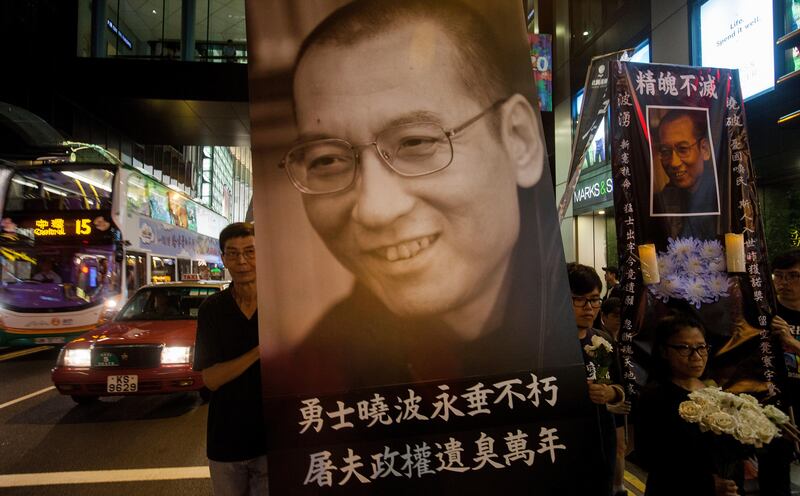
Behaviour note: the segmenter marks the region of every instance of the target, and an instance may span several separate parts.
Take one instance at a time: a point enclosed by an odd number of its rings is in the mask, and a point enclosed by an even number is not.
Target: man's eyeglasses
[[[339,138],[318,139],[294,145],[278,165],[285,169],[294,186],[303,193],[317,195],[340,192],[351,187],[356,178],[361,149],[374,146],[380,158],[391,170],[404,177],[416,177],[432,174],[448,167],[453,159],[453,138],[506,101],[503,98],[455,128],[445,129],[433,122],[417,122],[390,127],[377,134],[373,142],[356,145]]]
[[[800,283],[800,271],[796,271],[794,270],[790,271],[778,270],[774,270],[772,275],[774,281],[784,281],[788,283],[795,284]]]
[[[701,140],[700,138],[694,142],[688,144],[680,143],[673,146],[669,145],[660,145],[657,149],[658,152],[662,161],[668,161],[672,159],[673,152],[677,154],[682,159],[688,158],[692,151],[695,145],[697,145]]]
[[[256,249],[246,249],[244,251],[240,251],[226,250],[223,254],[223,258],[235,261],[242,257],[246,260],[249,261],[254,259],[256,255]]]
[[[588,304],[593,308],[600,308],[602,304],[602,298],[599,297],[595,298],[590,298],[582,296],[572,296],[572,302],[574,307],[580,308],[584,308]]]
[[[679,344],[675,345],[671,344],[667,344],[668,347],[676,350],[679,355],[684,357],[688,357],[692,355],[695,351],[699,356],[704,357],[708,355],[710,348],[710,346],[706,344],[703,344],[692,346],[684,344]]]

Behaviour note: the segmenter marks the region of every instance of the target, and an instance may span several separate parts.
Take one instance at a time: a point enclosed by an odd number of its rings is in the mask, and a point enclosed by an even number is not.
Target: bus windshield
[[[8,183],[8,190],[0,224],[0,306],[18,312],[73,310],[98,304],[108,296],[119,292],[119,263],[115,262],[115,250],[121,236],[111,219],[114,168],[78,166],[33,166],[17,168]]]
[[[18,169],[11,179],[4,211],[4,215],[16,212],[48,211],[111,210],[111,194],[114,174],[112,170],[102,168],[43,166],[26,169]]]
[[[2,281],[0,285],[0,306],[17,311],[40,311],[44,309],[76,309],[104,301],[109,296],[119,292],[116,281],[113,251],[70,246],[48,246],[24,249],[0,246],[2,269]]]

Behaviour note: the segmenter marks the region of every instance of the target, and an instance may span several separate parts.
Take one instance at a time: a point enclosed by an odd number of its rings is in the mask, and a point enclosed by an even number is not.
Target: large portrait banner
[[[773,296],[767,267],[766,248],[759,210],[738,74],[736,70],[614,61],[611,81],[612,129],[612,163],[618,244],[624,294],[622,313],[622,345],[620,349],[629,394],[646,380],[639,365],[646,365],[653,331],[659,319],[675,312],[695,317],[703,323],[712,352],[710,376],[723,388],[737,393],[746,391],[770,398],[777,394],[776,369],[780,364],[772,345],[769,328]]]
[[[601,491],[601,445],[596,410],[588,397],[585,370],[574,320],[531,66],[525,22],[519,1],[370,0],[322,3],[330,7],[300,35],[295,64],[283,67],[268,26],[275,13],[299,8],[291,0],[265,9],[261,2],[247,3],[254,169],[254,213],[257,247],[261,360],[271,494],[594,494]]]

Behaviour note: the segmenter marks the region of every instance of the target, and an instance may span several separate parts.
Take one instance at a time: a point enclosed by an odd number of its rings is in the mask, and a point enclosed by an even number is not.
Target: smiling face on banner
[[[394,313],[410,317],[458,311],[473,304],[492,306],[500,290],[519,228],[516,186],[532,184],[519,175],[497,133],[490,131],[490,116],[486,116],[452,139],[452,162],[447,168],[422,177],[402,177],[390,169],[372,146],[360,149],[355,182],[348,190],[324,195],[304,195],[304,202],[309,220],[334,255]],[[445,129],[456,127],[485,109],[458,84],[452,44],[438,28],[429,25],[430,35],[440,41],[428,56],[419,60],[408,50],[420,28],[401,28],[379,38],[350,47],[315,48],[305,57],[297,73],[296,93],[298,125],[301,136],[339,137],[354,143],[369,143],[388,127],[429,121]],[[338,73],[334,81],[328,75]]]
[[[708,141],[703,135],[698,133],[692,120],[686,114],[670,121],[663,122],[659,127],[657,148],[663,169],[669,178],[669,183],[678,188],[695,192],[704,173],[705,162],[709,160],[711,155]]]

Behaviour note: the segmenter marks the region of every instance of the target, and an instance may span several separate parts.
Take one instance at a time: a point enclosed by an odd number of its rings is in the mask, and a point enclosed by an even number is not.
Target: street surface
[[[31,353],[15,357],[19,349],[0,349],[0,494],[11,496],[26,495],[212,495],[205,454],[205,432],[207,408],[195,393],[184,393],[135,397],[107,397],[92,405],[79,406],[52,388],[50,373],[58,354],[58,348],[38,347]]]

